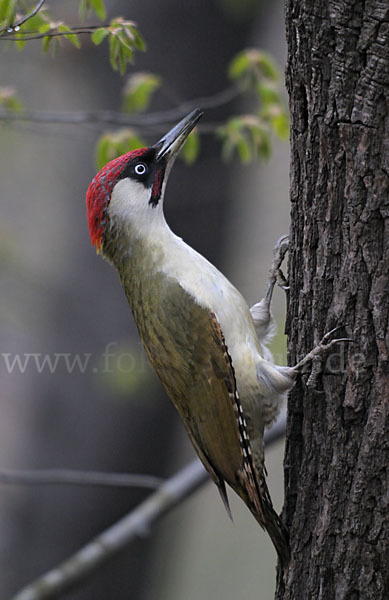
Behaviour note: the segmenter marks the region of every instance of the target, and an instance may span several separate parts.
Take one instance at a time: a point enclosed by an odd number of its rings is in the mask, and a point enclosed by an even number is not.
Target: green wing
[[[236,482],[237,474],[242,467],[242,455],[237,418],[233,403],[236,392],[236,384],[233,370],[219,325],[214,314],[196,303],[177,281],[159,274],[138,288],[138,302],[133,297],[129,299],[140,334],[150,361],[183,420],[191,441],[214,481],[220,486],[224,480],[231,484]]]
[[[180,285],[175,279],[158,274],[138,284],[136,291],[128,298],[141,337],[150,360],[165,389],[177,408],[193,445],[209,474],[218,487],[227,510],[230,515],[225,485],[225,481],[238,493],[261,525],[267,529],[282,559],[287,560],[288,548],[282,524],[273,509],[263,472],[258,473],[254,466],[245,420],[237,389],[233,366],[218,320],[213,312],[199,305]]]

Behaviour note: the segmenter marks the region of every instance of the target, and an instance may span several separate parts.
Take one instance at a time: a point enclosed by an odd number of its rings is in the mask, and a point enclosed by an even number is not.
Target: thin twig
[[[26,15],[11,25],[8,26],[1,29],[0,28],[0,33],[5,32],[3,31],[11,32],[15,31],[15,27],[18,32],[18,28],[34,16],[41,8],[45,1],[46,0],[39,0],[39,1],[35,7],[32,11],[32,12]]]
[[[141,126],[148,127],[158,126],[162,124],[168,124],[180,117],[184,116],[194,108],[198,106],[204,109],[210,109],[222,106],[232,101],[240,94],[240,90],[235,86],[230,86],[224,90],[213,95],[199,98],[185,102],[171,109],[141,115],[131,116],[125,113],[120,113],[112,111],[76,111],[72,112],[54,111],[26,111],[15,113],[4,110],[0,110],[0,120],[7,121],[16,121],[33,122],[53,124],[94,124],[128,126]]]
[[[16,594],[12,600],[51,600],[60,598],[63,594],[79,584],[103,565],[116,554],[125,548],[133,541],[148,534],[152,525],[158,520],[182,502],[209,479],[208,475],[199,460],[196,459],[172,477],[162,484],[160,488],[130,513],[111,526],[62,563],[34,581]],[[286,420],[284,416],[265,436],[267,446],[284,437]]]
[[[16,37],[13,35],[8,35],[0,36],[0,41],[5,40],[17,42],[18,41],[29,41],[42,39],[48,37],[54,37],[75,35],[88,34],[94,33],[96,27],[89,27],[89,26],[66,31],[48,31],[44,33],[40,33],[35,35],[24,35],[24,32],[18,32],[18,36]],[[5,30],[8,31],[8,29]]]
[[[31,470],[5,469],[0,469],[0,484],[23,485],[50,485],[57,484],[89,486],[116,487],[133,487],[155,489],[159,487],[163,481],[162,479],[151,475],[135,474],[109,473],[63,469]]]

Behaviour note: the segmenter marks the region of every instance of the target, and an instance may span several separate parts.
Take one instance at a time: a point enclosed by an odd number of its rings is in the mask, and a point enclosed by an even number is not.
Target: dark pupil
[[[146,171],[146,167],[143,163],[139,163],[141,164],[136,165],[135,170],[135,172],[139,175],[143,175]]]

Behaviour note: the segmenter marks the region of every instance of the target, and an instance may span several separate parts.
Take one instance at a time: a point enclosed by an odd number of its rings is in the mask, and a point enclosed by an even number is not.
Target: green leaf
[[[193,164],[197,158],[199,153],[200,145],[200,141],[198,133],[195,128],[188,136],[184,145],[180,153],[181,157],[187,165]]]
[[[289,139],[290,133],[290,125],[288,116],[286,112],[278,112],[280,113],[273,116],[270,121],[274,131],[279,138],[286,141]]]
[[[96,149],[96,158],[97,168],[100,169],[114,157],[110,157],[110,139],[108,135],[103,135],[100,139],[97,144]]]
[[[17,32],[13,34],[13,38],[15,41],[16,48],[20,51],[23,50],[24,46],[25,46],[26,42],[24,39],[24,36],[22,32]]]
[[[96,15],[100,20],[104,20],[106,17],[106,11],[105,6],[103,0],[81,0],[79,6],[79,10],[80,20],[84,20],[86,14],[92,9]]]
[[[126,31],[127,30],[123,29],[117,33],[118,38],[122,47],[126,50],[132,55],[135,47],[134,44],[134,40],[132,36],[128,36]]]
[[[264,159],[264,160],[268,160],[271,156],[272,148],[270,136],[268,132],[263,131],[260,145],[257,146],[258,155]]]
[[[26,42],[22,37],[19,39],[17,39],[16,43],[15,41],[16,46],[19,51],[23,50],[24,47],[26,43]]]
[[[276,63],[270,55],[257,49],[247,49],[237,54],[230,63],[229,70],[229,74],[230,78],[238,82],[245,88],[250,88],[255,87],[258,83],[264,79],[275,81],[279,81],[279,69]]]
[[[130,21],[126,21],[120,17],[112,20],[108,29],[109,31],[110,47],[110,61],[111,65],[114,70],[120,70],[121,75],[124,73],[128,64],[133,62],[133,56],[134,50],[146,48],[143,41],[136,29],[135,25]]]
[[[250,66],[249,57],[248,59],[247,53],[244,51],[236,55],[232,60],[229,66],[229,76],[233,79],[237,79],[247,72],[247,71]]]
[[[44,22],[36,28],[38,29],[38,30],[40,34],[47,33],[49,30],[50,32],[51,27],[50,23]]]
[[[134,38],[134,43],[136,48],[141,51],[146,51],[146,45],[141,35],[137,29],[132,23],[128,26]]]
[[[241,52],[234,57],[229,66],[229,74],[232,79],[238,82],[241,88],[255,93],[258,106],[256,114],[231,119],[219,132],[223,140],[223,154],[230,156],[237,152],[243,162],[249,159],[248,149],[252,151],[252,157],[268,158],[271,151],[271,133],[275,133],[279,138],[285,140],[289,135],[289,121],[287,112],[284,105],[282,87],[280,83],[279,68],[273,58],[265,52],[255,49],[249,49]],[[249,148],[246,148],[242,136],[249,144]]]
[[[44,53],[48,52],[53,42],[53,37],[49,36],[45,36],[42,40],[42,48]]]
[[[81,47],[80,41],[78,35],[71,33],[72,31],[68,26],[62,23],[58,25],[58,31],[63,33],[70,32],[69,35],[64,35],[65,38],[76,47],[79,48]]]
[[[267,80],[263,80],[258,83],[257,88],[258,95],[260,99],[263,106],[274,104],[281,104],[281,100],[279,90],[277,86],[271,81]]]
[[[10,98],[8,101],[6,106],[9,111],[15,113],[19,113],[23,110],[23,106],[17,97],[13,96],[15,97]]]
[[[86,0],[80,0],[79,3],[79,7],[78,11],[79,13],[79,17],[81,21],[84,21],[87,10],[86,4]]]
[[[125,128],[112,133],[107,133],[102,136],[98,142],[96,149],[96,157],[97,167],[100,169],[108,162],[121,155],[138,148],[143,147],[146,145],[142,139],[130,128]]]
[[[140,112],[146,110],[149,106],[153,93],[161,86],[161,78],[155,74],[149,73],[135,73],[128,78],[124,91],[123,106],[123,111],[130,113]]]
[[[247,140],[243,137],[242,138],[238,140],[236,145],[237,151],[239,157],[242,162],[247,164],[248,163],[252,160],[252,152],[250,148],[250,146]]]
[[[23,111],[23,106],[17,96],[14,88],[10,87],[0,87],[0,106],[13,113],[17,113]]]
[[[40,33],[46,33],[51,27],[51,23],[52,19],[51,19],[47,9],[43,8],[32,17],[21,27],[21,32],[25,29],[29,31],[33,31],[37,30]]]
[[[262,71],[263,76],[273,81],[278,81],[280,78],[280,70],[277,64],[270,54],[262,51],[258,52],[256,59],[258,68]]]
[[[15,0],[0,0],[0,21],[3,26],[11,25],[14,23],[16,15],[16,4]]]
[[[249,163],[254,157],[269,158],[271,150],[271,143],[268,128],[265,122],[255,115],[246,115],[230,119],[227,123],[218,130],[218,135],[222,138],[223,142],[222,154],[225,159],[231,159],[235,152],[243,163]]]
[[[111,67],[115,70],[119,69],[118,68],[118,63],[119,45],[119,41],[116,35],[112,34],[111,33],[109,37],[110,51],[110,61]]]
[[[103,0],[89,0],[89,3],[93,9],[96,15],[100,20],[104,20],[106,17],[106,11]]]
[[[96,29],[93,33],[91,37],[92,42],[96,45],[97,45],[101,44],[104,39],[108,36],[109,32],[107,28],[102,27],[97,29]]]
[[[123,45],[119,47],[119,71],[122,76],[125,72],[126,70],[127,58],[127,50]],[[132,53],[130,53],[130,57],[129,61],[131,61],[132,57]]]

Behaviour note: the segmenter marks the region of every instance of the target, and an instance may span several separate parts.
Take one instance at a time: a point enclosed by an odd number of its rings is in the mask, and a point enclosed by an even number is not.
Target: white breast
[[[162,269],[165,274],[178,280],[183,288],[201,305],[214,312],[219,322],[235,370],[235,374],[240,395],[258,396],[259,392],[257,373],[257,364],[261,360],[259,345],[253,321],[247,304],[241,295],[222,273],[202,256],[172,233],[169,241],[165,240],[164,247],[164,259]]]

